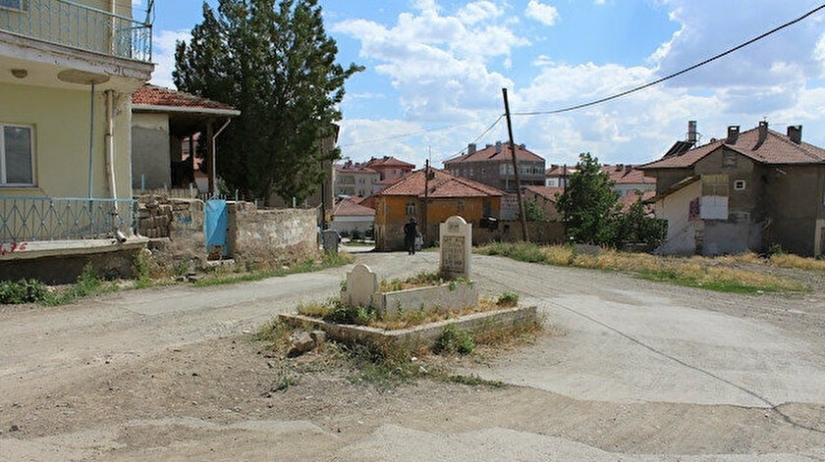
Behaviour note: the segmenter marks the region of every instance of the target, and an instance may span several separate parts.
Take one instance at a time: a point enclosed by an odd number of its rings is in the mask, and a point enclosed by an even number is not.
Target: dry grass
[[[769,260],[754,254],[748,254],[710,258],[698,256],[686,258],[654,256],[650,254],[621,252],[605,248],[596,255],[577,254],[572,246],[538,246],[530,243],[496,244],[478,248],[479,253],[504,256],[523,261],[560,266],[570,266],[608,271],[618,271],[631,273],[645,279],[667,282],[687,286],[734,293],[791,292],[808,290],[805,284],[793,278],[772,273],[769,268],[786,268],[804,270],[825,271],[825,261],[784,254],[775,254]]]

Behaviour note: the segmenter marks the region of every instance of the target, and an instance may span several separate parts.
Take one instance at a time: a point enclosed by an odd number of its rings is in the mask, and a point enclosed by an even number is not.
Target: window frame
[[[31,187],[36,187],[35,150],[35,127],[29,124],[7,123],[0,122],[0,188]],[[29,183],[15,183],[7,181],[8,175],[8,169],[7,149],[5,137],[5,131],[7,127],[24,128],[29,131],[29,161],[31,178]]]
[[[28,7],[28,0],[17,0],[17,6],[11,6],[3,4],[2,2],[6,1],[6,2],[10,1],[14,2],[16,0],[0,0],[0,9],[2,9],[20,12],[28,12],[29,8]]]
[[[746,190],[747,186],[747,182],[745,180],[739,179],[741,180],[734,180],[734,190],[737,191],[742,191]]]

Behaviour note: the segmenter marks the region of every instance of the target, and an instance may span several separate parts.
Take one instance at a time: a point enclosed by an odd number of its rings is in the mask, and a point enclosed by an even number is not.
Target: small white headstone
[[[440,224],[440,271],[450,278],[461,277],[470,278],[472,234],[472,225],[467,223],[461,216],[452,216],[446,220],[446,222]]]
[[[369,267],[363,264],[357,264],[351,272],[347,273],[346,290],[342,292],[341,300],[345,303],[352,306],[369,306],[371,302],[372,294],[377,291],[378,285],[377,275],[369,269]]]

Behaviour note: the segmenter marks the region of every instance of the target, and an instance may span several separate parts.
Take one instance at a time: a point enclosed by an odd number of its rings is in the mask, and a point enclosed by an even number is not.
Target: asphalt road
[[[697,460],[825,460],[825,301],[821,293],[792,297],[748,297],[681,288],[641,281],[623,275],[576,269],[536,266],[494,257],[473,256],[472,277],[484,293],[495,296],[506,290],[520,293],[522,304],[537,305],[551,333],[488,364],[465,363],[461,372],[502,381],[528,391],[531,402],[520,402],[514,393],[510,411],[498,411],[469,429],[439,425],[414,426],[390,419],[359,439],[339,442],[316,422],[245,422],[226,431],[249,431],[246,458],[254,460],[296,460],[265,449],[267,440],[286,441],[298,434],[319,448],[317,452],[295,446],[293,455],[300,460]],[[349,267],[235,285],[197,289],[189,286],[122,292],[64,307],[26,310],[6,309],[0,312],[0,425],[6,426],[2,411],[42,392],[47,382],[81,381],[89,371],[88,365],[104,358],[137,358],[174,348],[255,330],[276,313],[293,309],[298,303],[335,296]],[[772,446],[743,442],[726,452],[664,453],[654,445],[644,451],[609,451],[600,443],[610,435],[567,436],[557,416],[527,415],[541,395],[588,403],[594,416],[600,406],[614,410],[639,405],[634,425],[656,426],[674,406],[711,416],[735,409],[762,414],[780,429],[784,443]],[[70,452],[72,435],[56,435],[52,440],[22,441],[4,427],[0,437],[0,460],[83,460],[85,452]],[[437,269],[438,253],[420,252],[415,255],[363,253],[358,258],[385,279]],[[693,418],[667,438],[709,438],[698,427],[715,423]],[[161,459],[195,460],[193,451],[176,451],[173,446]],[[229,452],[213,460],[233,460],[239,453]],[[205,424],[185,420],[168,423],[180,426]],[[541,430],[555,421],[553,432]],[[515,411],[525,413],[523,420],[513,416]],[[727,420],[720,428],[738,424]]]

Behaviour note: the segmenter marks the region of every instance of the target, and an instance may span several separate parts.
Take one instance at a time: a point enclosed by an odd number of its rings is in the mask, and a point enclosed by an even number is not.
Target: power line
[[[512,113],[511,115],[523,116],[544,115],[558,114],[568,112],[593,106],[625,96],[656,85],[686,73],[710,63],[739,50],[775,33],[801,21],[821,10],[825,8],[825,4],[818,7],[791,21],[781,25],[773,29],[737,46],[694,65],[646,84],[603,98],[593,101],[559,109],[547,111]]]

